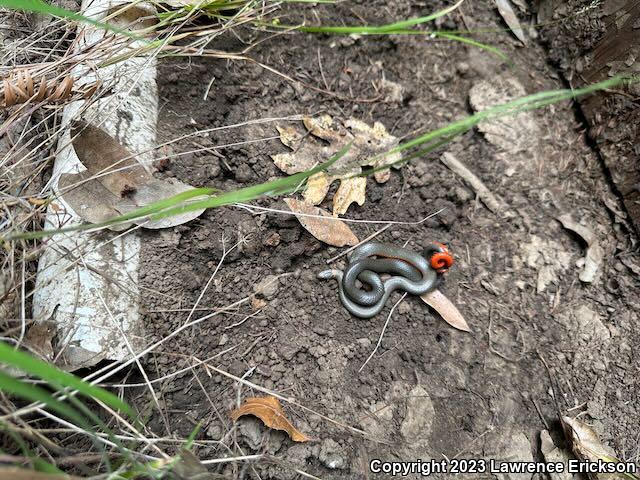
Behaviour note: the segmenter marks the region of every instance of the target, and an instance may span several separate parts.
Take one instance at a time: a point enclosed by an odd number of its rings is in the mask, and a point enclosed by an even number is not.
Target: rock
[[[518,461],[525,462],[533,462],[531,443],[525,434],[521,432],[513,432],[509,439],[505,439],[505,445],[500,454],[495,457],[496,460],[500,462],[505,461],[514,462]],[[509,473],[500,473],[495,476],[500,480],[531,480],[531,474],[527,473],[521,473],[517,474]]]
[[[611,336],[609,331],[600,318],[599,314],[586,305],[582,305],[575,310],[575,316],[577,331],[580,339],[586,343],[600,343],[604,341],[609,340]]]
[[[252,170],[247,164],[243,163],[236,169],[235,173],[235,177],[237,181],[241,183],[245,183],[251,181],[254,175]]]
[[[540,134],[540,129],[533,113],[525,111],[513,116],[509,116],[508,121],[501,119],[483,122],[478,125],[478,129],[484,134],[486,139],[504,152],[512,155],[503,157],[511,161],[522,161],[513,154],[533,149],[537,146]],[[488,80],[482,80],[475,83],[469,93],[469,100],[472,107],[475,111],[482,111],[518,98],[526,96],[526,90],[514,77],[495,77]]]
[[[262,280],[254,286],[254,291],[256,295],[261,296],[267,299],[270,299],[274,297],[278,291],[279,287],[279,281],[277,276],[273,275],[268,275]]]
[[[394,409],[386,402],[380,401],[370,405],[368,414],[360,421],[360,426],[373,438],[377,440],[386,440],[390,437],[393,427],[393,415]]]
[[[245,416],[237,422],[239,432],[242,437],[250,449],[254,451],[258,450],[262,444],[263,428],[261,421],[257,418],[250,416]]]
[[[437,398],[447,398],[459,394],[459,390],[464,389],[466,385],[466,375],[463,369],[452,363],[446,362],[432,372],[429,376],[428,382],[423,382],[429,384],[430,396]]]
[[[266,302],[265,300],[254,297],[251,300],[251,307],[254,312],[259,310],[265,307],[267,303]],[[266,326],[266,322],[265,320],[265,325],[263,326]]]
[[[346,469],[347,464],[342,447],[338,443],[331,439],[325,439],[321,445],[318,458],[328,469]]]
[[[421,386],[416,386],[409,394],[406,404],[406,414],[401,426],[400,430],[403,437],[408,443],[428,444],[435,416],[435,410],[430,397],[426,390]]]
[[[540,434],[540,447],[542,455],[547,463],[555,463],[560,462],[565,465],[568,465],[569,455],[565,450],[560,450],[553,442],[547,430],[543,430]],[[550,480],[573,480],[573,475],[565,471],[558,473],[549,473]]]
[[[382,79],[379,84],[380,91],[384,96],[385,101],[395,103],[403,103],[405,96],[405,88],[401,84],[384,79]]]
[[[538,274],[536,288],[537,293],[541,293],[552,283],[556,282],[557,278],[555,272],[555,268],[551,265],[545,265],[538,270]]]
[[[279,245],[281,240],[280,235],[276,232],[275,231],[268,233],[263,239],[263,245],[273,247],[275,247]]]

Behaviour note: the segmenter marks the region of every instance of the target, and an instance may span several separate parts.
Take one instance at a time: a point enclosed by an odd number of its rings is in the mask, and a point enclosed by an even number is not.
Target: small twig
[[[360,367],[359,371],[360,373],[363,369],[375,354],[379,348],[381,344],[384,334],[389,323],[392,315],[395,309],[404,299],[407,295],[406,291],[399,300],[394,304],[389,313],[382,330],[375,348],[374,349],[361,367]]]
[[[495,196],[483,182],[451,153],[445,152],[440,158],[441,162],[445,165],[452,171],[466,181],[476,193],[480,200],[486,205],[488,209],[494,213],[498,213],[507,209],[507,207],[504,201]]]
[[[253,214],[257,215],[256,211],[268,212],[281,214],[298,217],[306,217],[317,218],[329,221],[338,221],[348,223],[379,224],[404,225],[418,225],[439,214],[447,209],[443,208],[433,213],[418,221],[413,222],[389,220],[366,220],[352,219],[341,217],[326,216],[320,215],[308,214],[296,212],[259,206],[242,203],[235,203],[233,206],[246,210]]]
[[[534,398],[530,398],[540,418],[548,431],[550,431],[551,430],[547,422],[542,413],[540,408]]]

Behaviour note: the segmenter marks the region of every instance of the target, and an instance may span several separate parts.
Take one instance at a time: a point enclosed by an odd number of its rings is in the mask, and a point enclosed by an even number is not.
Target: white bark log
[[[140,251],[140,239],[137,232],[122,234],[107,231],[96,233],[76,233],[56,235],[47,241],[48,245],[40,260],[33,302],[33,312],[35,320],[42,321],[51,318],[58,326],[57,345],[58,363],[70,369],[92,365],[104,359],[123,360],[141,347],[144,334],[140,324],[138,272]],[[116,138],[131,151],[138,154],[138,160],[148,166],[153,159],[153,149],[156,143],[156,127],[158,108],[155,58],[138,57],[99,69],[92,69],[92,65],[80,65],[76,73],[82,73],[87,82],[93,83],[98,77],[104,85],[112,85],[113,94],[105,96],[86,108],[85,101],[75,102],[64,108],[63,121],[66,131],[60,142],[50,186],[56,193],[59,176],[64,173],[76,173],[84,169],[70,144],[70,121],[80,119],[100,127]],[[45,228],[51,229],[81,223],[80,217],[61,199],[57,199],[49,208]],[[113,0],[83,0],[83,14],[100,21],[118,4]],[[90,45],[112,34],[87,25],[79,27],[79,46]]]

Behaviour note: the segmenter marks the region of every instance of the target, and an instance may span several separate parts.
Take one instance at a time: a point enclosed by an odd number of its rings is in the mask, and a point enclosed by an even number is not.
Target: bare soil
[[[457,259],[441,290],[456,303],[473,330],[472,335],[454,330],[417,298],[407,297],[394,311],[377,354],[361,369],[377,342],[397,293],[380,315],[370,320],[355,319],[340,305],[335,283],[317,281],[316,275],[340,250],[318,242],[292,216],[270,212],[253,213],[236,207],[206,211],[198,220],[173,229],[145,232],[141,277],[148,340],[160,339],[188,321],[225,309],[181,334],[144,360],[148,375],[154,379],[191,366],[195,367],[155,384],[164,415],[152,414],[148,426],[159,434],[187,437],[199,423],[196,447],[200,459],[265,453],[276,458],[221,464],[213,469],[227,478],[302,479],[297,469],[322,478],[379,478],[367,472],[370,459],[405,460],[453,458],[540,459],[539,432],[547,428],[560,444],[559,412],[590,422],[623,459],[638,462],[639,376],[640,259],[621,204],[610,188],[603,165],[585,139],[585,128],[569,101],[532,113],[538,128],[528,150],[512,154],[500,150],[474,129],[440,151],[412,161],[380,186],[369,180],[366,204],[349,208],[347,218],[415,222],[440,209],[444,212],[419,225],[392,225],[377,240],[415,249],[435,240],[449,244]],[[468,91],[480,82],[515,78],[528,93],[564,87],[555,65],[547,62],[547,50],[534,39],[523,49],[501,21],[491,1],[465,3],[440,28],[498,30],[478,38],[506,52],[512,65],[481,49],[425,36],[364,37],[288,34],[268,38],[250,51],[250,57],[326,93],[290,81],[249,62],[194,58],[163,61],[158,75],[162,106],[158,142],[218,126],[241,125],[197,134],[168,147],[165,154],[177,154],[162,173],[192,184],[230,190],[282,176],[268,155],[288,150],[277,140],[276,125],[288,125],[286,120],[246,123],[297,114],[328,113],[335,117],[382,122],[395,136],[410,138],[472,113]],[[310,24],[380,24],[423,14],[442,6],[442,2],[370,1],[316,6],[290,13],[291,22],[305,15]],[[298,444],[247,416],[233,426],[228,413],[245,398],[265,394],[198,363],[206,359],[210,366],[295,400],[282,403],[293,423],[315,440]],[[460,178],[438,161],[443,151],[452,152],[510,207],[511,218],[491,213]],[[565,213],[592,229],[606,253],[598,275],[591,285],[578,280],[586,244],[556,220]],[[227,50],[240,50],[261,36],[243,30],[219,43]],[[128,390],[129,396],[144,412],[154,407],[147,389]],[[362,240],[383,225],[357,223],[352,228]],[[287,210],[280,198],[255,201],[258,206]],[[278,275],[276,286],[253,297],[261,282]],[[344,256],[332,265],[344,266]]]

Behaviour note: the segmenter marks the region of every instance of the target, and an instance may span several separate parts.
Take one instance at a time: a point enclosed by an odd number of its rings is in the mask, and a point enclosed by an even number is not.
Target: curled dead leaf
[[[89,174],[96,176],[102,185],[114,195],[122,197],[134,192],[139,186],[147,182],[151,176],[142,165],[135,161],[135,157],[131,152],[112,137],[103,129],[89,125],[83,122],[75,122],[71,129],[72,143],[78,157]]]
[[[239,408],[232,411],[231,416],[234,422],[240,417],[246,415],[252,415],[257,417],[268,427],[273,429],[285,431],[293,441],[300,442],[305,442],[311,439],[305,435],[294,427],[286,417],[281,405],[278,399],[272,396],[265,397],[258,397],[248,398]]]
[[[618,463],[621,461],[617,457],[615,451],[601,442],[597,433],[593,428],[582,421],[565,416],[562,416],[561,420],[565,433],[571,445],[573,452],[580,460],[592,462],[609,462]],[[617,480],[628,479],[637,477],[622,473],[606,473],[604,474],[592,473],[588,475],[591,480]]]
[[[604,260],[605,252],[598,240],[597,236],[593,230],[573,220],[571,214],[565,214],[556,218],[566,229],[574,232],[579,236],[587,243],[588,247],[585,253],[583,270],[579,273],[579,278],[582,282],[591,283],[595,280],[598,272]]]
[[[451,326],[459,330],[467,332],[471,332],[471,330],[463,316],[454,304],[443,294],[437,289],[434,290],[423,295],[420,298],[432,308],[438,312],[443,319]]]
[[[84,220],[91,223],[101,223],[121,214],[128,213],[136,209],[194,188],[175,179],[160,180],[152,176],[143,165],[136,161],[136,156],[105,131],[97,127],[81,122],[76,122],[72,128],[72,143],[78,158],[86,170],[76,174],[62,174],[57,185],[64,201]],[[164,228],[185,223],[199,216],[205,209],[201,209],[194,211],[180,214],[154,221],[135,220],[132,222],[151,229]],[[110,227],[114,230],[124,230],[129,225],[119,225]]]
[[[303,227],[316,238],[323,242],[338,247],[347,246],[352,246],[358,244],[359,240],[346,223],[333,217],[327,212],[306,202],[290,198],[283,199],[289,208],[296,216]],[[326,219],[320,217],[327,217]]]

